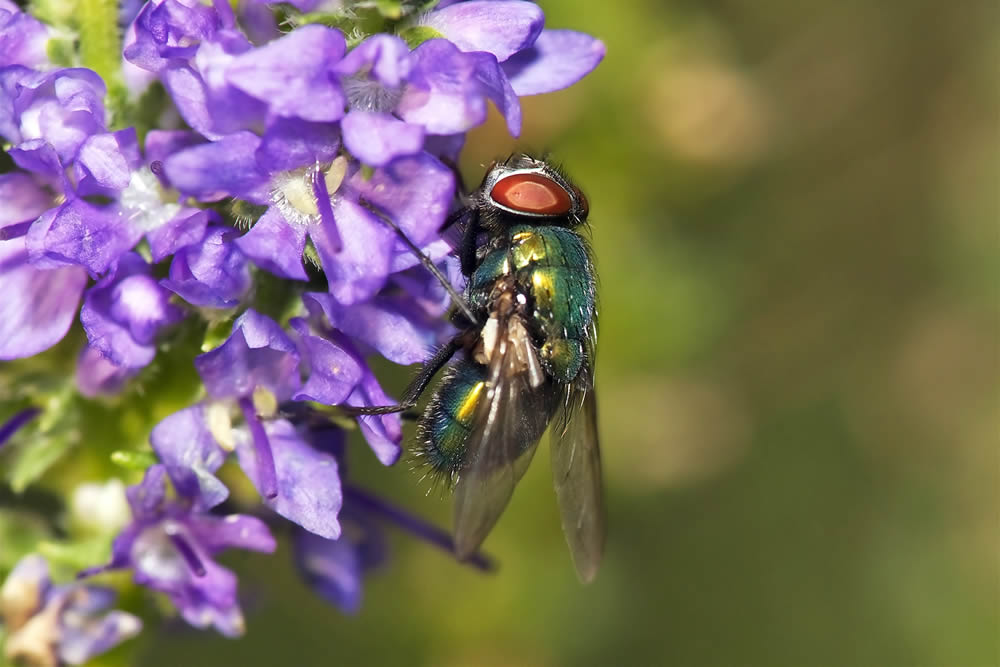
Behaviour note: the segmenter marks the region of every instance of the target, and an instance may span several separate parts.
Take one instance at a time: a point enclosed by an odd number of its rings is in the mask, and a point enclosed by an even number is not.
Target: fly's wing
[[[595,578],[603,553],[606,531],[606,520],[603,498],[602,478],[598,434],[596,400],[591,378],[592,366],[588,366],[586,376],[568,389],[557,411],[553,424],[550,443],[554,484],[562,521],[562,525],[578,576],[582,582],[587,583]],[[590,347],[589,364],[593,359],[591,343]]]
[[[549,420],[551,412],[544,399],[546,387],[532,388],[524,361],[524,354],[535,355],[529,340],[511,332],[512,327],[502,326],[489,368],[487,390],[477,406],[467,446],[467,464],[460,472],[455,491],[454,520],[456,555],[463,560],[476,552],[499,518],[511,498],[515,486],[525,472],[537,447],[537,443]]]

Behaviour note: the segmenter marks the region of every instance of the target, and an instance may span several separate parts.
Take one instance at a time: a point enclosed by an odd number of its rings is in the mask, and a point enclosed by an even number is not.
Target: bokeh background
[[[368,579],[363,608],[347,617],[314,596],[282,559],[240,554],[222,560],[239,571],[248,620],[248,636],[236,642],[172,625],[124,653],[144,665],[432,665],[436,666],[785,665],[985,666],[998,664],[999,545],[998,355],[1000,312],[997,95],[1000,11],[996,2],[735,0],[594,2],[544,1],[549,26],[584,30],[605,40],[609,56],[593,75],[570,90],[526,102],[524,135],[515,143],[495,121],[470,138],[462,168],[473,183],[492,159],[517,147],[554,151],[591,198],[594,243],[602,280],[602,323],[598,380],[610,532],[605,564],[593,586],[578,584],[563,542],[544,449],[485,547],[503,562],[499,573],[487,577],[397,534],[391,563]],[[450,513],[448,498],[428,497],[406,469],[383,471],[362,445],[351,456],[356,475],[390,497],[447,525]],[[408,371],[387,369],[389,386],[401,390]]]

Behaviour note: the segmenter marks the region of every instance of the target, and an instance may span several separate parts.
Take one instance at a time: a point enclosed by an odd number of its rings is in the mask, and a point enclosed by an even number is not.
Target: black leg
[[[442,233],[451,227],[456,224],[467,224],[467,219],[469,216],[474,214],[474,209],[466,207],[458,209],[450,214],[439,229],[439,233]]]
[[[450,296],[454,304],[470,322],[476,323],[478,320],[466,302],[429,258],[408,237],[393,220],[368,201],[361,199],[360,203],[396,232],[399,237],[407,246],[420,262],[442,285]]]
[[[479,216],[478,211],[473,210],[469,219],[466,224],[459,249],[459,258],[463,275],[467,276],[471,276],[476,267],[477,242],[480,231]]]
[[[343,411],[352,415],[377,415],[403,412],[414,408],[420,396],[437,373],[462,346],[460,340],[463,336],[459,335],[454,338],[436,352],[432,358],[426,361],[418,374],[407,388],[399,404],[395,405],[364,407],[340,406]]]

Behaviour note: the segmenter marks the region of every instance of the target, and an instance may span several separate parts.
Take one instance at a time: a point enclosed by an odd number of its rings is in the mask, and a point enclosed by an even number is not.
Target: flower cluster
[[[147,403],[158,401],[158,380],[179,363],[195,370],[199,382],[188,405],[150,424],[146,433],[156,458],[124,443],[122,456],[147,468],[140,484],[127,489],[133,520],[115,537],[110,564],[86,570],[128,569],[140,585],[165,594],[188,623],[233,635],[243,631],[234,575],[211,560],[224,547],[273,552],[277,546],[268,527],[279,516],[295,524],[296,562],[318,592],[348,610],[359,605],[361,575],[385,555],[378,522],[387,520],[449,550],[448,536],[345,482],[344,431],[308,406],[370,406],[391,403],[366,360],[374,353],[401,365],[422,362],[447,333],[448,295],[383,219],[387,217],[448,274],[457,274],[450,241],[439,232],[456,201],[455,164],[469,129],[485,121],[489,101],[501,112],[512,135],[521,129],[520,97],[564,89],[592,70],[603,57],[603,44],[578,32],[545,29],[541,7],[522,0],[411,2],[246,1],[238,3],[165,0],[125,4],[110,18],[122,27],[121,62],[101,77],[77,54],[54,48],[67,28],[44,24],[7,0],[0,0],[0,356],[0,378],[0,442],[9,470],[26,458],[36,465],[16,478],[30,481],[45,471],[28,452],[39,437],[65,441],[81,437],[78,419],[94,401],[112,411],[141,389]],[[31,577],[37,591],[31,611],[51,625],[46,645],[62,663],[107,647],[138,630],[137,622],[110,615],[81,641],[69,610],[104,607],[107,599],[84,586],[41,593],[43,564],[34,557],[11,574],[9,582]],[[273,515],[221,514],[231,492],[215,473],[232,455]],[[399,416],[358,416],[355,423],[381,464],[392,465],[402,453]],[[40,373],[28,360],[63,359],[67,348],[75,353],[75,372]],[[19,636],[8,618],[8,652]]]

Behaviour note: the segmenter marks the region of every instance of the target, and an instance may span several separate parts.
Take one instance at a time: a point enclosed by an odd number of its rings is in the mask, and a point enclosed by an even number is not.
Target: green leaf
[[[54,565],[73,570],[79,570],[107,562],[111,553],[111,545],[108,537],[96,537],[68,542],[42,541],[38,546],[38,551]]]
[[[0,544],[4,545],[0,552],[0,572],[8,571],[25,555],[35,550],[40,541],[51,537],[49,527],[41,517],[32,512],[26,512],[10,509],[2,509],[0,513]]]
[[[16,433],[5,449],[11,449],[10,458],[4,467],[4,475],[15,493],[20,493],[70,451],[79,442],[80,436],[79,430],[70,426],[78,421],[79,412],[71,402],[61,400],[54,396],[43,412],[36,420]]]
[[[46,46],[46,53],[50,61],[55,65],[65,67],[73,67],[76,63],[76,56],[75,45],[73,41],[69,39],[59,38],[54,37],[49,40]]]
[[[45,437],[37,439],[33,442],[19,447],[5,473],[5,477],[15,492],[21,492],[42,475],[71,449],[75,443],[68,437]]]
[[[130,470],[143,471],[158,462],[151,452],[143,451],[135,451],[115,450],[110,457],[111,461],[117,465]]]
[[[223,344],[230,335],[232,331],[233,318],[227,318],[209,324],[200,347],[202,352],[207,352],[216,348]]]
[[[384,18],[391,20],[399,20],[403,15],[403,3],[399,0],[376,0],[375,4],[378,11]]]
[[[445,37],[442,33],[428,26],[419,25],[407,28],[401,32],[399,36],[406,42],[411,49],[415,48],[428,40]]]

